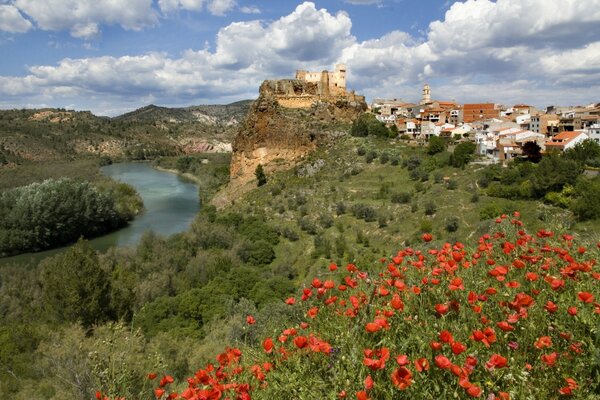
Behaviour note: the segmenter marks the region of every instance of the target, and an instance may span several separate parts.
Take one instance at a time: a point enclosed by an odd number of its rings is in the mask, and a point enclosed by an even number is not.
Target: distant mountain
[[[170,108],[150,105],[120,116],[112,118],[95,116],[89,111],[74,111],[62,109],[40,109],[0,110],[0,167],[13,163],[28,161],[65,160],[92,155],[101,155],[139,159],[154,158],[161,155],[169,155],[216,151],[231,151],[231,143],[240,124],[244,119],[252,101],[246,100],[224,105],[202,105],[183,108]]]
[[[223,126],[236,125],[242,121],[249,109],[252,100],[244,100],[225,105],[205,105],[193,106],[182,108],[172,108],[156,106],[152,104],[114,118],[114,120],[128,122],[163,122],[174,123],[197,122]]]

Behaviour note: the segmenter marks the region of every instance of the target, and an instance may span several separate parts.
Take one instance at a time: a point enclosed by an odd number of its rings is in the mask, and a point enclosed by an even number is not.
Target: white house
[[[547,150],[553,150],[564,151],[569,149],[573,147],[577,144],[589,138],[589,136],[582,130],[575,131],[565,131],[558,134],[547,141],[545,145]]]
[[[584,131],[588,136],[591,139],[600,144],[600,123],[589,125]]]

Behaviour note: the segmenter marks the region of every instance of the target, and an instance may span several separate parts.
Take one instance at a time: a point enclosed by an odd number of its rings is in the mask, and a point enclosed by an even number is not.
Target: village
[[[584,106],[549,106],[542,110],[530,105],[518,104],[511,106],[489,103],[460,104],[454,101],[441,101],[432,99],[430,86],[425,84],[422,91],[422,98],[418,104],[411,103],[398,99],[374,99],[370,106],[370,111],[376,115],[377,119],[389,127],[396,126],[400,138],[423,144],[431,137],[436,136],[456,140],[470,140],[476,142],[478,154],[494,162],[503,162],[523,155],[526,144],[532,142],[538,145],[540,152],[564,151],[587,139],[600,143],[600,102]]]

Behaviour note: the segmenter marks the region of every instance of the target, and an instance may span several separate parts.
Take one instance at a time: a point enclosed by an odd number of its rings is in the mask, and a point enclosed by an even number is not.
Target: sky
[[[423,84],[430,83],[433,99],[466,102],[525,103],[541,107],[549,105],[583,105],[600,101],[600,0],[467,0],[461,1],[425,0],[320,0],[307,1],[277,0],[0,0],[0,108],[30,108],[53,107],[91,111],[99,115],[117,115],[150,104],[174,107],[204,104],[221,104],[257,97],[260,84],[264,79],[292,78],[296,69],[316,70],[333,69],[336,63],[347,63],[349,88],[367,96],[368,100],[379,97],[419,101]]]

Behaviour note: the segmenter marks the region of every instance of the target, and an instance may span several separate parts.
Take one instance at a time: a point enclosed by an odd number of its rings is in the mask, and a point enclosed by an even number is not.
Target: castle
[[[319,89],[319,95],[324,97],[335,96],[342,96],[346,94],[346,64],[337,64],[333,73],[326,70],[319,72],[311,72],[303,70],[296,70],[296,79],[302,81],[317,84]]]

